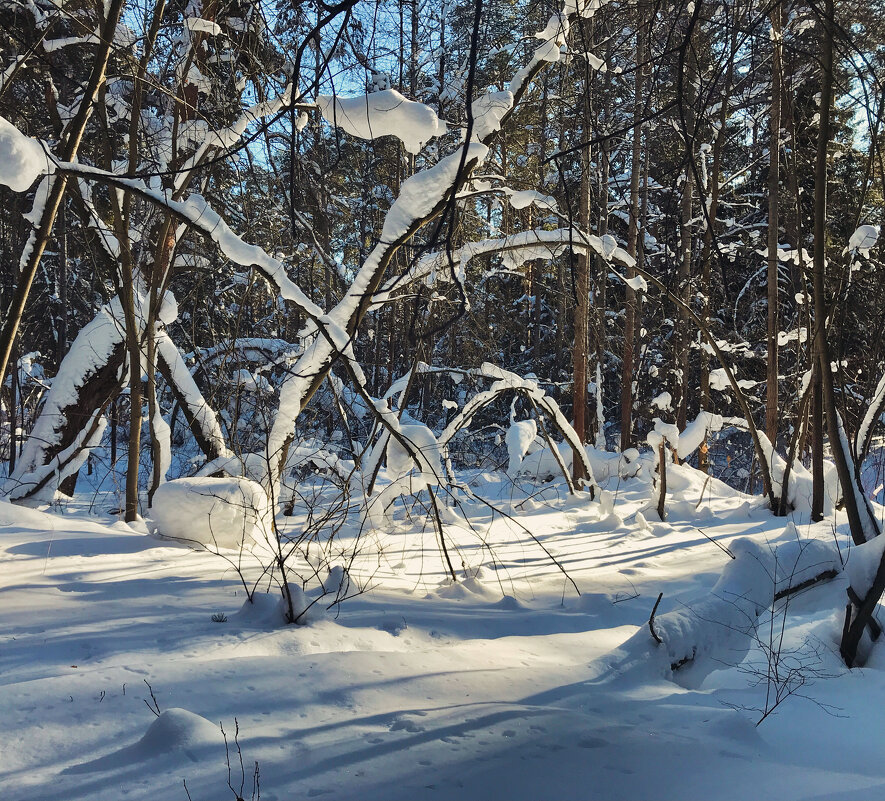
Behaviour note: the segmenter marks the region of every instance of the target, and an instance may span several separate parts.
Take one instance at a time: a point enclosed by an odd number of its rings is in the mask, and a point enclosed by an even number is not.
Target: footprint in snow
[[[397,731],[401,730],[413,733],[423,732],[425,730],[423,726],[421,726],[415,721],[404,718],[400,718],[392,723],[389,730],[392,731]]]

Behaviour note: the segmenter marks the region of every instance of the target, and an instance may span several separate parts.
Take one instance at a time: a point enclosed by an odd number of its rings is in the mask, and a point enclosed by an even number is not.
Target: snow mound
[[[171,708],[164,711],[152,722],[144,736],[137,742],[98,759],[64,769],[63,773],[73,774],[94,772],[129,766],[165,755],[184,756],[192,762],[199,762],[201,754],[205,757],[207,751],[212,752],[213,761],[219,757],[223,758],[224,739],[220,727],[201,716],[181,708]]]
[[[287,604],[280,593],[268,593],[254,592],[251,600],[246,600],[238,611],[229,618],[230,622],[249,628],[278,628],[289,624]],[[302,588],[296,585],[288,584],[296,623],[303,624],[309,622],[305,612],[316,610],[316,614],[311,614],[310,618],[315,619],[323,609],[316,605],[312,606]]]
[[[409,100],[395,90],[387,89],[367,95],[348,98],[340,98],[323,95],[317,96],[316,103],[326,121],[359,138],[370,139],[391,135],[400,139],[408,153],[417,154],[428,140],[446,133],[446,123],[440,120],[432,109],[424,104]]]
[[[738,664],[745,658],[757,634],[758,617],[775,602],[776,596],[789,588],[798,589],[804,581],[812,580],[826,570],[839,570],[839,556],[834,546],[824,541],[794,539],[775,547],[739,537],[728,546],[734,558],[726,563],[718,580],[707,596],[696,602],[655,617],[653,623],[654,632],[662,642],[652,649],[651,657],[667,662],[667,667],[692,683],[701,681],[711,672],[724,666]],[[645,643],[652,642],[649,629],[640,629],[631,639],[632,646],[627,652],[642,651]],[[787,536],[794,536],[796,532],[792,522],[785,531]]]
[[[150,726],[145,734],[135,746],[145,752],[145,757],[172,751],[188,749],[197,746],[223,744],[223,738],[220,727],[199,715],[181,708],[171,708],[162,712]]]
[[[46,154],[38,141],[23,134],[5,118],[0,117],[0,183],[17,192],[25,192],[43,174],[49,172],[50,166]]]
[[[442,582],[436,591],[436,596],[449,600],[470,600],[489,599],[496,594],[490,591],[477,576],[472,576],[460,581],[453,581],[449,579]]]
[[[241,548],[251,540],[264,543],[272,534],[272,514],[267,495],[261,485],[248,479],[236,477],[222,478],[180,478],[165,483],[156,490],[151,511],[152,519],[161,536],[221,548]]]
[[[757,619],[773,600],[774,556],[771,549],[760,545],[747,538],[740,538],[729,546],[735,558],[726,563],[719,579],[707,597],[694,604],[675,609],[654,619],[654,630],[663,642],[659,648],[664,649],[670,666],[674,669],[690,662],[697,678],[725,665],[739,663],[748,652]],[[647,638],[650,632],[640,630],[637,636]]]

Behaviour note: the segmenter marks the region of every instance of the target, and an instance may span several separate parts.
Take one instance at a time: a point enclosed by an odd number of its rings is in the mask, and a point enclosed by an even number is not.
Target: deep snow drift
[[[841,518],[820,524],[774,518],[754,499],[686,468],[670,467],[667,523],[655,522],[647,479],[609,477],[600,501],[570,496],[562,482],[535,484],[475,471],[458,475],[506,515],[474,502],[445,512],[445,533],[459,581],[447,579],[434,528],[417,509],[399,505],[388,529],[360,530],[357,510],[321,564],[316,546],[298,565],[308,602],[320,598],[320,578],[329,590],[307,613],[305,626],[284,625],[276,593],[260,581],[256,604],[247,604],[232,560],[149,534],[152,522],[134,528],[113,519],[110,496],[86,494],[48,513],[0,503],[0,632],[0,720],[4,721],[0,781],[7,799],[186,799],[218,799],[229,798],[227,755],[234,789],[249,799],[258,762],[260,798],[462,799],[825,798],[885,797],[879,717],[885,686],[881,645],[873,650],[865,669],[846,672],[836,652],[847,585],[842,574],[767,608],[773,594],[800,573],[852,558]],[[704,653],[674,674],[668,666],[677,656],[653,641],[647,621],[660,592],[654,628],[672,646],[695,625],[707,636]],[[710,619],[745,580],[755,594],[736,598],[724,620]],[[348,559],[351,598],[327,610],[349,577],[339,568]],[[257,580],[261,570],[248,550],[240,560],[244,573]],[[304,510],[297,509],[286,530],[300,531]],[[782,699],[759,727],[754,724]]]

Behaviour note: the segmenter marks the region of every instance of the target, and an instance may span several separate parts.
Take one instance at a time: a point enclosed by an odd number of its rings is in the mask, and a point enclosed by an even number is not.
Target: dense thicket
[[[382,237],[383,221],[408,177],[441,162],[476,124],[469,102],[506,87],[542,46],[553,45],[477,169],[458,174],[452,195],[393,251],[374,291],[387,281],[392,290],[348,320],[353,356],[366,375],[362,386],[339,360],[326,383],[324,367],[300,397],[298,437],[318,435],[330,450],[351,458],[366,445],[372,423],[365,406],[418,363],[469,370],[487,361],[538,381],[588,442],[611,448],[644,442],[657,416],[682,428],[702,411],[718,412],[734,422],[696,458],[718,474],[746,486],[754,453],[743,431],[753,422],[785,454],[824,453],[822,401],[817,401],[813,332],[824,319],[838,407],[850,440],[857,434],[881,376],[881,265],[873,248],[845,250],[858,225],[877,226],[883,215],[882,103],[883,35],[879,3],[838,3],[828,35],[826,8],[803,2],[622,2],[565,4],[576,13],[568,26],[551,5],[506,0],[324,3],[246,2],[20,3],[0,2],[0,115],[64,160],[133,178],[176,203],[199,194],[241,238],[276,258],[308,301],[327,311],[339,304]],[[38,184],[23,194],[0,187],[0,305],[7,309],[31,266],[35,276],[14,341],[7,313],[4,331],[13,349],[2,390],[0,449],[13,479],[55,465],[70,490],[82,445],[138,443],[142,415],[150,486],[226,454],[256,454],[277,420],[281,386],[296,373],[316,329],[302,303],[290,303],[267,275],[233,261],[198,229],[138,190],[72,171],[65,181],[41,259],[26,244],[41,222]],[[358,138],[319,112],[317,95],[350,97],[392,89],[433,109],[448,128],[414,153],[396,136]],[[80,393],[25,471],[15,467],[47,392],[78,332],[116,301],[122,330],[115,344],[71,384]],[[824,307],[815,310],[812,283],[817,154],[821,138],[822,44],[829,34],[835,50],[825,229]],[[403,402],[438,434],[472,390],[442,373],[416,375]],[[155,334],[159,329],[175,343],[219,429],[204,421],[171,379]],[[514,251],[507,239],[521,232],[567,230],[600,236],[603,250],[542,246]],[[466,460],[503,453],[494,443],[510,399],[499,401],[458,456]],[[466,243],[503,240],[462,262],[454,257]],[[433,252],[444,254],[431,278],[411,279]],[[739,401],[718,360],[724,353],[745,398]],[[76,148],[70,134],[82,107],[90,108]],[[164,422],[172,428],[173,466],[163,454]],[[161,313],[167,290],[177,299],[178,315]],[[108,63],[90,99],[90,82],[102,57]],[[637,263],[606,259],[617,244]],[[138,352],[144,366],[133,379],[126,368]],[[97,418],[108,418],[112,432],[101,434]],[[232,125],[236,135],[207,137]],[[140,501],[130,486],[129,513]],[[289,450],[291,434],[274,446]]]

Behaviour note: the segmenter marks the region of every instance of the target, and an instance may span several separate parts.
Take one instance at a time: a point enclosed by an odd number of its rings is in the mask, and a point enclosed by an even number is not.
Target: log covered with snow
[[[690,671],[693,680],[699,681],[714,670],[741,662],[748,652],[756,636],[758,618],[777,600],[814,583],[822,577],[831,578],[841,571],[839,555],[832,543],[816,540],[790,540],[776,547],[755,542],[748,538],[740,538],[730,544],[729,549],[734,557],[726,563],[718,580],[707,596],[694,603],[683,605],[650,621],[649,630],[641,629],[630,639],[634,646],[627,651],[643,648],[654,637],[661,641],[650,651],[652,658],[664,661],[669,671]]]

